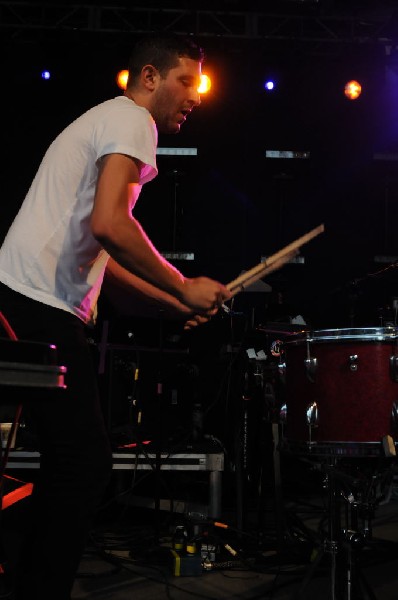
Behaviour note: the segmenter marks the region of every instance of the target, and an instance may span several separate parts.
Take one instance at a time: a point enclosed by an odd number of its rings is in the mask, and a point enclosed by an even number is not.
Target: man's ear
[[[144,85],[148,90],[153,90],[156,86],[157,81],[160,77],[159,71],[152,65],[145,65],[141,71],[141,78]]]

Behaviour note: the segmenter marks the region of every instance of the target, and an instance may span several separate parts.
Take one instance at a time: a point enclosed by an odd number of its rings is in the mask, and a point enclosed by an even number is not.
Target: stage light
[[[203,73],[202,72],[201,77],[200,84],[198,88],[198,93],[200,94],[204,94],[208,93],[211,88],[211,80],[209,76]]]
[[[353,80],[347,82],[344,89],[345,96],[350,100],[356,100],[360,95],[362,91],[362,87],[361,86],[357,81]]]
[[[265,90],[270,91],[274,90],[275,86],[275,85],[274,81],[270,80],[267,80],[264,85]]]
[[[49,80],[51,76],[50,72],[47,70],[43,70],[41,74],[42,79],[47,80]]]
[[[116,78],[116,82],[119,88],[125,90],[127,86],[128,76],[128,70],[125,69],[118,72]]]

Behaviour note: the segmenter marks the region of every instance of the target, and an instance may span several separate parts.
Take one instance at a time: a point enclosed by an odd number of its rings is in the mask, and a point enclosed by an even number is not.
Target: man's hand
[[[189,307],[200,316],[205,317],[210,317],[217,312],[221,305],[232,296],[231,292],[222,284],[206,277],[196,277],[198,278],[185,279],[182,288],[181,298],[180,299],[182,303]]]
[[[184,330],[190,330],[200,325],[201,325],[205,324],[210,321],[211,317],[217,313],[219,309],[217,308],[216,308],[211,311],[209,311],[207,315],[200,315],[198,314],[194,315],[184,323]]]

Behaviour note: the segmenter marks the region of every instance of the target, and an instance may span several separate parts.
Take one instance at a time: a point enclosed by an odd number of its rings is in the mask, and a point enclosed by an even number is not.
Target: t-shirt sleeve
[[[146,183],[155,177],[158,171],[156,161],[157,132],[155,124],[150,114],[141,108],[132,106],[116,108],[108,113],[96,129],[94,138],[94,144],[98,159],[107,154],[116,153],[124,154],[140,160],[143,164],[141,172],[140,184]]]

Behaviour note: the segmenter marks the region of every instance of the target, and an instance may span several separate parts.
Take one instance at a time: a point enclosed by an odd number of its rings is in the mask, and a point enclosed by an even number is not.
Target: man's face
[[[185,57],[179,57],[177,66],[169,70],[165,78],[159,78],[157,86],[153,94],[151,102],[151,112],[160,133],[178,133],[187,116],[195,106],[200,105],[200,96],[197,90],[200,84],[201,68],[201,62]]]

